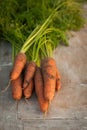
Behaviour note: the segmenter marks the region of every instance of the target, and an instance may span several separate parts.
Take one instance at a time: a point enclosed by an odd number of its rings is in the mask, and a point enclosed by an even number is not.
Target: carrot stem
[[[37,39],[37,36],[39,40],[39,37],[42,35],[53,19],[59,8],[60,9],[60,7],[62,7],[63,6],[63,4],[58,5],[53,11],[50,15],[42,25],[40,28],[35,28],[34,30],[31,34],[27,39],[25,42],[20,51],[24,53],[31,47],[32,44],[35,42],[35,40]],[[38,36],[39,36],[39,37]]]

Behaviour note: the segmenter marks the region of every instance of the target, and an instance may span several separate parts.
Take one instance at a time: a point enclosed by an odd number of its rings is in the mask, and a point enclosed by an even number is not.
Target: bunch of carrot
[[[24,95],[25,99],[29,99],[31,96],[34,89],[35,91],[37,96],[41,111],[45,113],[47,112],[50,104],[54,97],[55,93],[55,91],[57,91],[61,88],[60,75],[58,70],[54,59],[50,57],[53,51],[54,46],[52,41],[47,37],[47,34],[51,33],[52,31],[56,32],[55,31],[59,33],[59,30],[57,30],[54,28],[49,28],[49,26],[52,21],[56,15],[58,10],[64,5],[61,4],[57,6],[52,12],[42,25],[37,26],[33,31],[28,37],[21,48],[19,52],[16,56],[14,60],[13,66],[12,70],[10,74],[10,80],[8,86],[9,86],[11,82],[12,90],[12,95],[15,100],[20,100]],[[28,62],[27,58],[30,60],[26,52],[30,51],[29,52],[29,55],[31,51],[29,50],[32,50],[31,57],[32,57],[31,61]],[[37,66],[39,60],[39,68],[38,65]]]
[[[41,64],[39,68],[34,61],[28,63],[26,55],[23,53],[18,53],[14,61],[13,67],[10,75],[10,79],[12,87],[12,95],[15,100],[20,100],[24,95],[25,99],[29,99],[31,96],[34,89],[35,87],[35,91],[37,96],[41,111],[46,113],[48,110],[50,102],[52,101],[55,94],[55,91],[59,91],[59,90],[61,87],[60,74],[58,70],[54,59],[50,57],[44,58],[45,59],[41,60]]]

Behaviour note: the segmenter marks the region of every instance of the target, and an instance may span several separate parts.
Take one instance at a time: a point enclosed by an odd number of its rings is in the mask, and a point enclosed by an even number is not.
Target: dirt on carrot
[[[61,77],[58,69],[56,69],[56,91],[59,91],[61,88]]]
[[[23,89],[23,92],[24,96],[26,99],[31,97],[34,87],[34,83],[33,79],[32,79],[26,88]]]
[[[49,57],[45,58],[43,61],[42,59],[41,66],[42,72],[44,84],[44,95],[45,99],[49,101],[50,102],[51,102],[53,98],[55,93],[56,79],[56,64],[54,59]]]

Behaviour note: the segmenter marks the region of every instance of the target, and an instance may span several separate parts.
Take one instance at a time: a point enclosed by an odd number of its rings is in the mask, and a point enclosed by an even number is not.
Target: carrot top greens
[[[76,30],[80,29],[83,25],[84,23],[84,19],[82,16],[82,10],[80,4],[74,0],[37,0],[37,3],[36,0],[1,0],[0,3],[0,38],[4,39],[8,41],[12,44],[12,56],[14,60],[15,55],[20,51],[26,53],[28,59],[37,62],[38,65],[39,63],[39,62],[42,57],[51,56],[53,51],[57,45],[63,43],[66,45],[68,45],[67,36],[66,37],[66,32],[70,30]]]

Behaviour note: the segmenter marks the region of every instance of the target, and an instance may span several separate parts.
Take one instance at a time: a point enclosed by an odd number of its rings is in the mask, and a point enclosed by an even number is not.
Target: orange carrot
[[[42,77],[41,70],[38,66],[36,70],[35,77],[34,76],[35,80],[35,91],[38,98],[38,103],[39,101],[40,108],[42,112],[47,112],[48,110],[48,105],[49,107],[48,101],[44,99],[44,94],[43,81]]]
[[[61,83],[60,78],[61,80],[60,74],[58,68],[56,71],[56,91],[59,91],[61,88]]]
[[[10,75],[10,79],[13,80],[17,79],[21,73],[26,63],[26,61],[27,59],[25,54],[23,53],[18,53],[18,54],[15,59],[14,62],[13,68]]]
[[[14,62],[13,67],[10,74],[10,79],[7,86],[5,86],[7,87],[0,92],[3,93],[6,91],[7,91],[8,87],[9,88],[12,81],[17,79],[21,74],[25,66],[27,59],[26,55],[23,53],[18,53],[16,57],[15,58]]]
[[[45,99],[49,101],[49,104],[51,102],[53,98],[55,93],[56,79],[56,64],[54,59],[52,58],[47,57],[47,59],[46,57],[43,61],[42,59],[41,65],[43,78],[44,84],[44,95]]]
[[[24,90],[23,88],[23,93],[26,99],[31,97],[33,89],[34,89],[34,84],[33,79],[32,79],[29,84]]]
[[[22,96],[22,77],[20,75],[16,80],[12,80],[11,82],[12,88],[12,95],[15,100],[20,100]]]
[[[25,72],[24,76],[25,74],[24,79],[23,88],[26,88],[29,84],[29,83],[34,76],[36,68],[36,64],[33,62],[29,62],[31,63],[27,63],[25,70]]]

